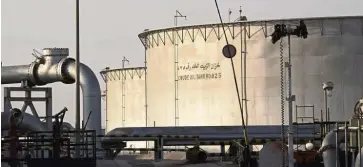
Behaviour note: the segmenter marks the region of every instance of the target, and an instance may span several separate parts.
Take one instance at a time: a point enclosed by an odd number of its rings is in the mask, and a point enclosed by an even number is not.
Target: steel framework
[[[11,102],[14,101],[20,102],[24,102],[23,107],[22,105],[21,111],[24,112],[26,111],[27,107],[29,107],[33,115],[39,118],[43,118],[39,116],[33,104],[34,101],[41,102],[45,102],[45,109],[46,107],[45,117],[42,117],[46,119],[47,128],[50,129],[52,128],[52,88],[48,87],[47,88],[29,87],[4,87],[4,111],[7,112],[12,108]],[[11,92],[22,92],[26,93],[24,97],[13,97],[11,96]],[[32,97],[32,92],[43,92],[45,93],[45,97]]]

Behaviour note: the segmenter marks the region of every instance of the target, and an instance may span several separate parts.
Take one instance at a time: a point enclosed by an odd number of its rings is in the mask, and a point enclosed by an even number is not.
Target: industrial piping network
[[[347,161],[347,149],[349,149],[348,143],[348,139],[352,133],[347,130],[352,130],[357,132],[357,140],[358,152],[355,159],[353,167],[362,167],[363,165],[362,161],[363,155],[363,148],[361,145],[361,135],[362,127],[361,123],[363,108],[363,99],[361,99],[356,105],[355,110],[357,110],[353,119],[356,119],[358,127],[352,126],[352,122],[351,120],[351,125],[349,127],[347,124],[343,127],[339,127],[338,123],[333,131],[332,129],[330,132],[327,133],[322,142],[321,148],[317,151],[322,154],[324,165],[326,167],[334,167],[347,166],[348,162],[344,162],[347,164],[343,165],[340,165],[339,158],[339,153],[338,155],[340,143],[345,140],[345,150],[346,154],[345,161]]]
[[[11,84],[25,82],[30,86],[40,86],[56,82],[61,82],[65,84],[71,84],[75,82],[76,72],[76,66],[74,58],[68,58],[69,52],[68,48],[44,48],[42,56],[36,56],[36,61],[28,65],[2,66],[1,79],[1,84]],[[97,135],[101,135],[101,95],[100,86],[96,76],[89,67],[81,63],[80,66],[80,85],[83,95],[83,118],[88,118],[88,115],[92,112],[87,123],[86,130],[96,130]],[[21,129],[24,128],[35,131],[43,131],[47,128],[41,123],[39,119],[29,114],[25,114]],[[8,122],[2,120],[9,118],[9,113],[6,111],[2,113],[2,119],[1,126],[3,130],[9,127]]]
[[[320,152],[322,152],[322,155],[325,167],[339,167],[341,166],[339,162],[338,156],[338,152],[336,150],[337,147],[339,147],[339,144],[343,141],[345,136],[344,131],[339,131],[344,129],[344,127],[340,127],[338,131],[335,130],[330,131],[325,137],[323,140],[322,145],[319,151]],[[362,147],[360,152],[357,154],[354,166],[356,167],[360,167],[363,166],[363,164],[361,164],[360,159],[362,159],[363,153],[362,154],[363,148],[363,147]],[[349,136],[349,133],[346,134]]]

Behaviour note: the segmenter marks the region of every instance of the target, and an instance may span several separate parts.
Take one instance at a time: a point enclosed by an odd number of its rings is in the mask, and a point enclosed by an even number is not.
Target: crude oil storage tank
[[[324,95],[322,83],[331,80],[334,84],[333,95],[327,99],[331,120],[347,120],[352,117],[354,103],[363,96],[363,16],[355,16],[353,17],[333,17],[237,22],[224,24],[229,43],[234,45],[237,49],[237,55],[233,59],[235,67],[239,90],[245,90],[246,94],[243,98],[243,107],[247,107],[249,125],[275,125],[281,123],[281,112],[280,77],[287,79],[287,69],[283,66],[284,71],[282,77],[280,69],[281,65],[280,56],[284,58],[282,65],[288,60],[288,47],[287,38],[282,39],[282,52],[280,52],[280,43],[272,44],[270,35],[274,32],[274,24],[283,24],[294,27],[299,25],[300,20],[304,20],[309,34],[306,40],[291,36],[292,78],[292,92],[296,98],[294,105],[302,106],[298,108],[299,116],[311,117],[314,109],[316,118],[320,118],[320,110],[324,109]],[[156,126],[198,126],[241,125],[241,119],[231,64],[231,61],[223,56],[222,49],[226,44],[221,23],[168,28],[143,32],[139,36],[146,49],[147,75],[147,98],[148,124],[152,125],[155,121]],[[287,111],[287,101],[284,109]],[[285,95],[287,87],[285,82]]]
[[[146,68],[142,67],[138,67],[136,68],[126,68],[107,70],[103,70],[101,73],[103,79],[106,83],[106,98],[105,96],[106,104],[106,133],[117,127],[145,127],[145,120],[146,116],[145,107],[146,102],[145,89],[145,78]]]
[[[222,54],[222,49],[226,44],[221,24],[198,25],[168,28],[143,32],[139,36],[145,48],[146,68],[124,69],[110,70],[103,72],[103,77],[107,76],[107,128],[106,133],[115,128],[125,126],[129,127],[156,126],[200,126],[241,125],[241,118],[230,59],[225,58]],[[363,95],[363,27],[363,15],[352,17],[334,17],[235,22],[224,24],[229,43],[234,45],[237,49],[237,54],[233,59],[236,71],[237,82],[243,101],[243,109],[247,106],[248,116],[248,125],[275,125],[281,123],[280,60],[281,52],[285,62],[288,58],[288,47],[287,38],[282,39],[282,53],[279,42],[272,44],[270,35],[274,32],[274,24],[285,24],[289,26],[298,26],[300,20],[304,20],[309,34],[307,40],[291,36],[292,78],[292,92],[295,96],[294,106],[314,106],[315,118],[320,118],[320,110],[324,109],[324,95],[322,83],[331,80],[334,84],[333,95],[327,99],[330,112],[331,120],[341,119],[346,120],[352,116],[354,103]],[[293,110],[299,112],[299,116],[312,116],[312,108],[304,107],[296,109]],[[283,78],[287,79],[287,73],[284,66]],[[132,78],[130,72],[135,71],[136,75]],[[123,82],[122,78],[123,74],[127,77]],[[284,110],[287,111],[287,103]]]

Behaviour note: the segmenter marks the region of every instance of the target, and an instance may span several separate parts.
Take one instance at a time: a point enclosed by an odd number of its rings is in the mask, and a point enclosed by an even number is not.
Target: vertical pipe
[[[176,11],[176,13],[174,17],[174,24],[175,28],[173,32],[174,48],[174,79],[175,77],[174,84],[174,93],[175,97],[174,112],[174,125],[177,126],[178,112],[178,55],[177,46],[178,48],[177,39],[177,29],[176,29],[178,24],[177,23],[178,11]]]
[[[327,128],[328,128],[327,131],[330,131],[331,124],[330,123],[330,110],[331,109],[327,108],[327,123],[328,121]],[[328,102],[327,101],[327,103],[328,103]]]
[[[336,124],[336,128],[335,137],[336,135],[335,144],[336,154],[334,155],[336,155],[335,159],[336,163],[335,162],[336,166],[337,167],[339,167],[339,142],[338,144],[339,140],[338,142],[339,138],[338,140],[339,126],[338,128],[339,124],[337,122]]]
[[[328,133],[328,102],[327,93],[325,89],[324,92],[324,99],[325,113],[325,126],[324,124],[325,129],[325,133]]]
[[[76,135],[76,144],[79,144],[80,142],[80,72],[79,68],[80,64],[80,44],[79,20],[79,0],[76,0],[76,60],[76,86],[76,116],[75,114],[76,122],[76,127],[75,127],[77,132]],[[76,146],[76,150],[75,148],[76,154],[76,158],[79,158],[80,156],[80,151],[79,146]]]
[[[347,144],[348,140],[348,134],[347,130],[348,132],[347,127],[348,129],[347,124],[347,122],[344,123],[344,129],[345,137],[344,141],[345,139],[344,143],[345,151],[345,167],[348,167],[348,142]]]
[[[299,136],[298,127],[298,115],[297,117],[298,112],[297,114],[298,109],[298,105],[294,105],[296,106],[295,109],[295,115],[296,127],[295,131],[296,129],[296,136],[295,134],[296,138],[295,136],[296,140],[296,144],[297,142],[298,143],[298,134]],[[298,153],[299,149],[298,151],[299,145],[297,144],[296,146],[296,150]]]
[[[159,161],[159,153],[158,150],[159,152],[158,146],[159,148],[159,139],[155,140],[154,141],[154,159],[155,161]]]
[[[288,145],[289,163],[289,167],[294,167],[294,158],[293,139],[293,127],[292,123],[293,121],[293,117],[292,94],[292,86],[291,61],[291,44],[290,35],[288,35],[288,54],[289,58],[288,75],[289,84],[288,87],[289,96],[288,100],[289,116],[289,126],[288,141]]]
[[[10,89],[6,87],[4,87],[4,112],[9,112],[12,107],[10,99],[11,96]]]
[[[160,160],[163,160],[164,156],[163,148],[164,146],[164,141],[163,137],[160,137]]]
[[[124,64],[121,71],[121,77],[122,85],[121,83],[122,95],[122,112],[121,110],[122,114],[121,116],[122,118],[122,127],[125,127],[125,83],[126,73],[128,72],[124,71]]]
[[[320,131],[321,133],[320,134],[322,140],[325,133],[324,124],[323,125],[324,119],[323,114],[323,110],[321,110],[320,116],[321,114],[321,118],[320,121],[321,119],[320,126]]]
[[[221,151],[222,155],[225,155],[226,151],[225,153],[225,144],[221,144]]]
[[[361,119],[362,118],[358,117],[358,151],[359,149],[358,155],[361,155],[361,147],[362,149],[361,142]],[[359,158],[359,162],[360,166],[362,163],[361,162],[361,158]]]
[[[46,93],[46,118],[47,116],[46,120],[48,129],[52,129],[52,123],[53,125],[52,120],[52,90],[51,88],[47,88]]]
[[[106,103],[105,108],[105,118],[106,116],[105,120],[106,124],[105,126],[106,132],[110,131],[107,129],[108,121],[108,113],[107,115],[108,110],[107,112],[108,106],[108,96],[107,98],[108,94],[108,85],[107,87],[108,83],[108,77],[106,73],[105,77],[106,75],[106,81],[105,85],[106,83],[105,88],[106,86],[105,95],[105,99]],[[107,133],[103,134],[104,135]]]
[[[242,29],[242,23],[240,23],[240,56],[241,60],[240,64],[241,62],[240,66],[241,74],[240,73],[241,77],[241,94],[240,96],[242,97],[241,101],[242,109],[243,107],[244,93],[247,93],[242,90],[244,90],[244,86],[243,81],[244,83],[243,76],[243,70],[244,72],[243,67],[244,69],[243,62],[243,44]]]
[[[245,121],[245,125],[248,126],[248,115],[247,98],[247,84],[246,80],[247,68],[246,69],[247,65],[247,33],[246,24],[245,22],[244,31],[244,93],[245,91],[244,96],[244,98],[242,96],[242,99],[244,99],[244,102],[246,117]]]
[[[358,156],[359,153],[358,148],[359,150],[358,145],[358,137],[359,139],[358,134],[359,136],[358,132],[359,134],[358,130],[358,128],[356,132],[355,130],[355,141],[356,139],[355,149],[353,150],[356,150]],[[357,162],[354,162],[357,161],[357,159],[355,159],[355,161],[354,160],[353,164]],[[353,157],[357,156],[353,154]]]
[[[351,151],[352,159],[351,163],[352,165],[350,166],[354,167],[355,161],[355,151],[353,148]]]
[[[147,54],[147,48],[145,44],[144,58],[145,74],[145,82],[144,84],[145,88],[144,92],[145,90],[145,127],[148,127],[148,108],[147,103],[148,105],[147,100],[147,56],[146,58]],[[146,141],[146,148],[148,148],[148,141]]]

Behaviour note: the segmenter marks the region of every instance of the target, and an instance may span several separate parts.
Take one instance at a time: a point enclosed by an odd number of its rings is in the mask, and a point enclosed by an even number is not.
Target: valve
[[[10,125],[17,127],[22,123],[23,117],[23,113],[20,109],[16,108],[14,108],[10,110],[11,114],[11,116],[9,120],[10,121]]]
[[[196,147],[189,148],[187,149],[186,154],[186,158],[188,162],[193,163],[201,163],[206,161],[207,159],[207,153],[203,150],[202,150],[198,147],[194,146]]]

